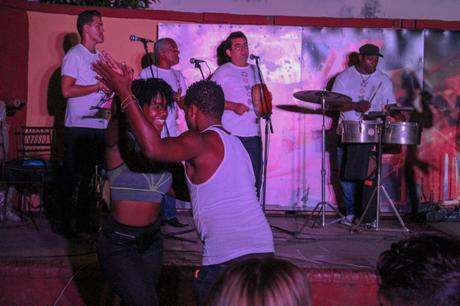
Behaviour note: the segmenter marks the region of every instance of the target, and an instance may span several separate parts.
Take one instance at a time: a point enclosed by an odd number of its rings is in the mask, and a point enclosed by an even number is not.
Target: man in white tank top
[[[175,138],[161,138],[159,134],[147,121],[143,116],[141,110],[137,107],[130,89],[131,81],[128,67],[120,66],[120,73],[112,70],[110,65],[103,60],[94,65],[97,72],[116,93],[123,102],[120,106],[127,116],[133,131],[145,155],[153,160],[167,162],[185,161],[187,178],[192,205],[195,224],[204,245],[202,265],[195,282],[195,287],[199,305],[226,264],[250,256],[273,256],[274,249],[272,232],[258,202],[254,186],[255,179],[250,158],[240,141],[222,128],[221,119],[224,109],[224,95],[221,87],[212,81],[200,81],[189,87],[185,99],[185,117],[190,130]]]

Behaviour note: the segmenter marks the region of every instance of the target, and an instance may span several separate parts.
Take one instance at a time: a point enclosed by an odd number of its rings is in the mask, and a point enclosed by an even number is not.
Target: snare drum
[[[361,121],[342,121],[339,127],[339,133],[341,136],[343,143],[378,143],[381,133],[382,123],[379,121],[373,121],[363,120]]]
[[[420,144],[420,136],[418,124],[414,122],[395,122],[386,124],[385,131],[384,143],[395,144],[402,144],[409,145]]]

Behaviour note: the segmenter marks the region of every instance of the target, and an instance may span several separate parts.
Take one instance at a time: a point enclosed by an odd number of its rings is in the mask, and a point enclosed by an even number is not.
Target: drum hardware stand
[[[315,207],[312,212],[311,216],[313,219],[316,213],[318,217],[321,216],[321,225],[324,229],[328,225],[341,221],[344,217],[337,208],[330,203],[325,200],[326,175],[325,162],[326,133],[325,127],[326,107],[326,97],[327,91],[323,89],[321,96],[322,120],[322,136],[321,159],[321,201],[317,203]],[[326,210],[326,206],[327,206],[337,213],[340,217],[328,223],[327,224],[325,220]],[[312,225],[313,228],[317,221],[315,220]]]
[[[380,226],[380,216],[381,196],[381,192],[385,195],[388,201],[402,228],[401,230],[393,229],[385,229],[391,231],[400,231],[411,232],[406,226],[394,204],[381,181],[382,155],[382,137],[384,137],[385,124],[385,120],[383,120],[382,128],[379,139],[377,150],[377,184],[371,196],[366,205],[365,209],[362,214],[357,224],[351,227],[350,231],[354,231],[362,224],[362,220],[365,218],[366,214],[370,207],[373,199],[376,195],[376,224],[375,231],[383,230]]]
[[[267,173],[268,157],[269,149],[270,133],[274,134],[273,127],[271,120],[271,110],[268,109],[268,102],[266,99],[263,86],[261,89],[262,104],[264,104],[264,109],[268,111],[265,115],[264,113],[262,117],[265,120],[264,137],[263,159],[262,185],[262,193],[261,191],[262,199],[262,209],[265,214],[266,210],[266,191]],[[271,224],[267,221],[271,228],[295,237],[296,232],[285,229]],[[264,85],[261,70],[259,64],[259,57],[254,57],[257,69],[259,79],[262,85]]]

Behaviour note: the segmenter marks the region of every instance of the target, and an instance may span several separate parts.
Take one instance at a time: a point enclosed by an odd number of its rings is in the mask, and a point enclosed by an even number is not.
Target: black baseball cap
[[[379,47],[373,44],[365,44],[359,48],[359,54],[361,55],[376,56],[383,57],[383,56],[380,52]]]

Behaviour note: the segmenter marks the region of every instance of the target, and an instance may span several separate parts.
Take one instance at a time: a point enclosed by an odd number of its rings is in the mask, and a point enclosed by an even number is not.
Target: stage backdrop
[[[177,41],[181,54],[181,62],[176,68],[182,70],[189,84],[201,79],[200,71],[188,62],[191,57],[206,60],[202,65],[205,78],[217,68],[216,47],[232,31],[243,31],[248,37],[250,53],[260,56],[261,69],[265,80],[273,95],[274,109],[272,119],[274,134],[270,134],[267,179],[267,208],[290,210],[310,210],[321,200],[321,116],[318,112],[318,105],[293,99],[293,93],[305,90],[320,90],[331,87],[334,76],[354,62],[353,54],[362,44],[370,42],[380,46],[384,55],[379,64],[379,68],[391,76],[399,105],[415,105],[416,112],[406,115],[414,121],[418,121],[425,127],[421,146],[392,147],[391,154],[385,154],[383,174],[385,188],[394,202],[405,207],[412,195],[414,201],[453,199],[457,197],[457,170],[454,135],[458,121],[458,111],[452,97],[458,97],[458,88],[455,94],[451,93],[452,84],[458,84],[460,64],[448,65],[445,52],[455,59],[459,53],[458,32],[430,32],[388,29],[336,28],[176,24],[159,24],[159,37],[171,37]],[[337,176],[338,172],[335,160],[336,136],[333,131],[334,113],[326,118],[327,133],[326,158],[327,171],[326,200],[336,205],[341,199]],[[435,72],[429,72],[431,87],[438,96],[442,90],[449,97],[443,99],[441,115],[431,118],[433,106],[429,93],[422,95],[424,72],[430,65]],[[451,83],[446,83],[445,73],[452,77]],[[452,149],[448,153],[445,148],[449,144]],[[386,201],[382,201],[384,209],[388,209]],[[265,128],[263,120],[261,124],[262,134]],[[439,141],[445,143],[444,147],[439,147]],[[439,76],[438,70],[446,72]],[[425,57],[429,63],[424,66]]]

